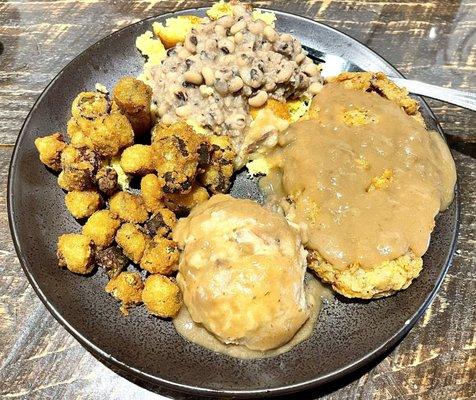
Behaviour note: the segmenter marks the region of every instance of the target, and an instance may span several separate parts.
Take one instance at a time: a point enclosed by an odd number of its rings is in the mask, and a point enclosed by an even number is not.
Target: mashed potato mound
[[[216,195],[192,210],[189,218],[179,220],[173,236],[182,250],[177,281],[183,293],[184,301],[193,320],[202,325],[224,343],[244,345],[250,349],[262,351],[276,348],[288,342],[309,317],[309,310],[304,289],[304,276],[306,268],[306,253],[302,247],[299,234],[287,222],[284,217],[265,208],[250,200],[236,199],[228,195]]]

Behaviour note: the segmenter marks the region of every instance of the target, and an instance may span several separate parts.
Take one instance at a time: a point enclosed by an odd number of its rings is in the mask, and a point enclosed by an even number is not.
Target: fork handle
[[[476,112],[476,94],[464,91],[441,87],[429,84],[414,80],[406,80],[408,79],[390,77],[390,79],[398,85],[406,88],[411,93],[428,97],[452,104],[457,105]]]

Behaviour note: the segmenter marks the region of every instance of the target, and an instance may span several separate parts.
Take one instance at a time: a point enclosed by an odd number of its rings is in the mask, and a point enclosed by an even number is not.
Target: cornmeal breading
[[[152,26],[154,34],[159,37],[166,49],[173,47],[178,43],[184,41],[186,36],[192,29],[196,25],[200,24],[202,18],[191,15],[187,15],[183,16],[179,16],[174,18],[167,18],[164,24],[156,22],[154,22]]]
[[[350,265],[344,269],[338,269],[320,257],[318,252],[310,250],[308,256],[308,267],[314,271],[325,283],[330,283],[335,291],[349,298],[356,298],[367,299],[385,297],[391,295],[400,290],[406,289],[419,274],[423,266],[423,260],[410,252],[393,260],[386,261],[380,265],[370,268],[365,269],[357,264]]]
[[[381,72],[344,72],[333,78],[329,79],[329,82],[335,82],[342,83],[345,87],[370,92],[378,92],[381,96],[390,100],[402,107],[408,115],[419,115],[419,106],[418,102],[410,97],[407,90],[398,86],[387,78],[385,74]]]

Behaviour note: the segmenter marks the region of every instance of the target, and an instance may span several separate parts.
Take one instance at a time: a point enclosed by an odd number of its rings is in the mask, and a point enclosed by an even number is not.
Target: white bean
[[[306,53],[302,52],[298,54],[295,58],[295,60],[297,64],[301,64],[301,63],[306,57]]]
[[[248,22],[248,30],[255,35],[258,35],[262,33],[266,26],[266,25],[263,21],[259,20],[255,21],[252,21]]]
[[[184,42],[184,46],[190,53],[194,54],[196,50],[197,41],[197,37],[194,35],[188,35],[185,40]]]
[[[233,41],[227,38],[222,38],[218,43],[218,48],[224,52],[225,54],[229,54],[234,52],[235,48],[235,45]]]
[[[213,89],[210,87],[206,85],[201,85],[199,88],[200,93],[203,97],[207,97],[213,94]]]
[[[224,26],[220,25],[217,24],[214,29],[215,33],[217,36],[222,37],[226,36],[226,30]]]
[[[291,77],[293,72],[292,66],[288,63],[286,63],[279,72],[276,77],[276,82],[281,83],[288,81]]]
[[[243,42],[243,33],[241,32],[237,32],[234,36],[234,42],[237,44],[239,44]]]
[[[244,6],[240,4],[236,4],[232,9],[233,14],[237,17],[240,17],[245,15],[246,14],[246,10],[245,6]]]
[[[323,87],[323,85],[322,84],[318,82],[315,82],[311,84],[308,89],[311,94],[314,95],[320,92]]]
[[[200,85],[203,81],[203,77],[200,73],[192,71],[186,71],[183,76],[184,76],[185,81],[196,85]]]
[[[263,90],[261,90],[254,96],[249,98],[248,101],[249,105],[253,107],[260,107],[265,104],[268,98],[268,94]]]
[[[213,85],[215,78],[214,71],[209,67],[203,67],[201,71],[202,74],[205,81],[205,84],[209,86]]]
[[[276,31],[272,27],[268,25],[269,26],[264,27],[263,34],[266,39],[270,42],[274,42],[278,39],[278,35]]]
[[[236,76],[232,78],[229,83],[229,89],[231,93],[234,93],[240,90],[243,86],[243,81],[240,77]]]
[[[246,27],[246,22],[245,20],[241,20],[236,23],[230,28],[230,33],[233,35],[242,30]]]
[[[228,28],[232,26],[234,22],[234,18],[230,15],[229,15],[221,17],[216,22],[225,28]]]
[[[180,117],[185,117],[189,115],[191,110],[190,111],[190,107],[187,105],[183,105],[185,106],[178,107],[175,109],[175,113]]]
[[[318,66],[312,63],[311,64],[307,64],[302,67],[302,72],[303,72],[309,76],[314,76],[318,74],[319,72]]]

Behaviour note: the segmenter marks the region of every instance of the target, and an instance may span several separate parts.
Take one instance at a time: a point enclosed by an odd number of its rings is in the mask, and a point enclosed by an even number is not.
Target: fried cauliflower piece
[[[98,192],[92,190],[87,191],[71,191],[66,194],[65,199],[65,203],[67,208],[74,218],[78,219],[85,218],[90,216],[101,207],[102,199]]]
[[[152,237],[156,236],[169,238],[171,236],[173,228],[174,228],[177,222],[177,219],[174,212],[164,207],[155,212],[148,221],[144,224],[144,228],[147,234]]]
[[[82,229],[83,234],[91,239],[100,250],[111,245],[113,241],[117,231],[121,224],[121,222],[115,214],[109,210],[99,210],[92,214],[86,222]]]
[[[233,151],[231,143],[227,137],[214,135],[210,137],[211,149],[211,159],[209,164],[205,169],[204,173],[200,175],[199,179],[202,185],[206,187],[211,193],[226,193],[229,189],[231,185],[231,177],[233,176],[234,170],[233,163],[236,157],[236,153]]]
[[[154,153],[152,147],[147,145],[140,144],[136,144],[127,148],[122,152],[121,157],[120,164],[125,173],[137,175],[145,175],[151,173],[155,171],[155,164]]]
[[[139,263],[149,242],[151,241],[151,238],[143,232],[138,227],[131,223],[125,223],[117,231],[115,239],[117,243],[122,249],[125,255],[136,264]]]
[[[405,88],[401,88],[387,78],[385,74],[381,72],[344,72],[335,77],[329,79],[329,82],[335,82],[342,83],[345,87],[357,90],[366,91],[375,91],[385,98],[392,101],[404,109],[408,115],[418,115],[419,105],[417,101],[409,97],[409,93]]]
[[[356,298],[367,299],[384,297],[389,296],[398,291],[406,289],[422,270],[423,263],[422,258],[416,256],[410,252],[393,260],[386,261],[376,267],[368,268],[363,268],[357,264],[353,264],[343,269],[335,268],[332,264],[328,263],[315,251],[310,250],[308,257],[308,266],[325,282],[331,284],[335,291],[349,298]]]
[[[111,196],[119,190],[118,178],[118,174],[114,168],[110,166],[104,166],[99,169],[95,177],[96,182],[99,190],[107,196]]]
[[[156,212],[164,207],[162,200],[164,195],[163,189],[165,182],[163,178],[159,178],[156,174],[148,174],[142,178],[140,186],[143,199],[146,207],[149,212]]]
[[[149,313],[164,318],[170,318],[176,316],[181,307],[183,302],[181,293],[175,279],[158,274],[154,274],[147,277],[144,283],[144,288],[142,292],[142,301],[146,307]]]
[[[172,240],[157,236],[153,240],[149,242],[143,254],[140,264],[141,268],[153,274],[160,273],[158,274],[168,275],[177,269],[177,265],[179,258],[177,243]]]
[[[110,279],[118,276],[127,265],[128,263],[128,258],[125,256],[120,248],[116,246],[111,246],[101,250],[97,251],[95,257],[95,263],[100,267],[104,268],[106,272]]]
[[[166,207],[173,211],[180,216],[185,216],[196,206],[208,200],[210,196],[207,190],[203,187],[196,185],[194,185],[189,193],[185,194],[170,194],[164,197],[164,202]]]
[[[119,80],[113,90],[113,99],[122,113],[128,118],[132,126],[134,132],[136,136],[140,136],[148,132],[151,127],[151,116],[150,109],[152,94],[152,89],[145,83],[133,77],[124,77]]]
[[[208,162],[209,148],[208,141],[206,137],[195,132],[192,127],[185,123],[181,122],[166,127],[160,125],[155,127],[152,134],[153,141],[152,145],[153,151],[156,156],[156,168],[159,176],[165,180],[165,185],[163,189],[165,193],[188,193],[191,189],[197,174],[204,166]]]
[[[193,27],[199,25],[202,19],[200,17],[191,15],[182,16],[167,18],[164,24],[156,22],[152,23],[152,28],[155,35],[160,38],[166,49],[173,47],[178,43],[184,42],[185,38],[191,31]]]
[[[41,162],[51,169],[57,172],[61,170],[61,156],[62,152],[66,146],[66,144],[61,133],[53,133],[53,134],[43,137],[36,138],[34,142],[37,149],[39,153],[39,157]]]
[[[117,300],[121,301],[121,311],[124,315],[128,315],[128,307],[142,303],[142,291],[144,286],[140,274],[136,272],[122,272],[117,276],[112,278],[105,287],[105,291],[111,294]]]
[[[67,234],[61,235],[58,239],[57,251],[58,263],[60,267],[65,267],[71,272],[79,274],[89,274],[94,267],[94,244],[91,239],[81,234],[70,233],[72,234]]]
[[[131,193],[120,191],[115,194],[110,198],[109,203],[110,210],[118,215],[120,219],[126,222],[137,223],[142,223],[146,221],[148,217],[148,213],[144,201],[140,195],[136,195]]]

